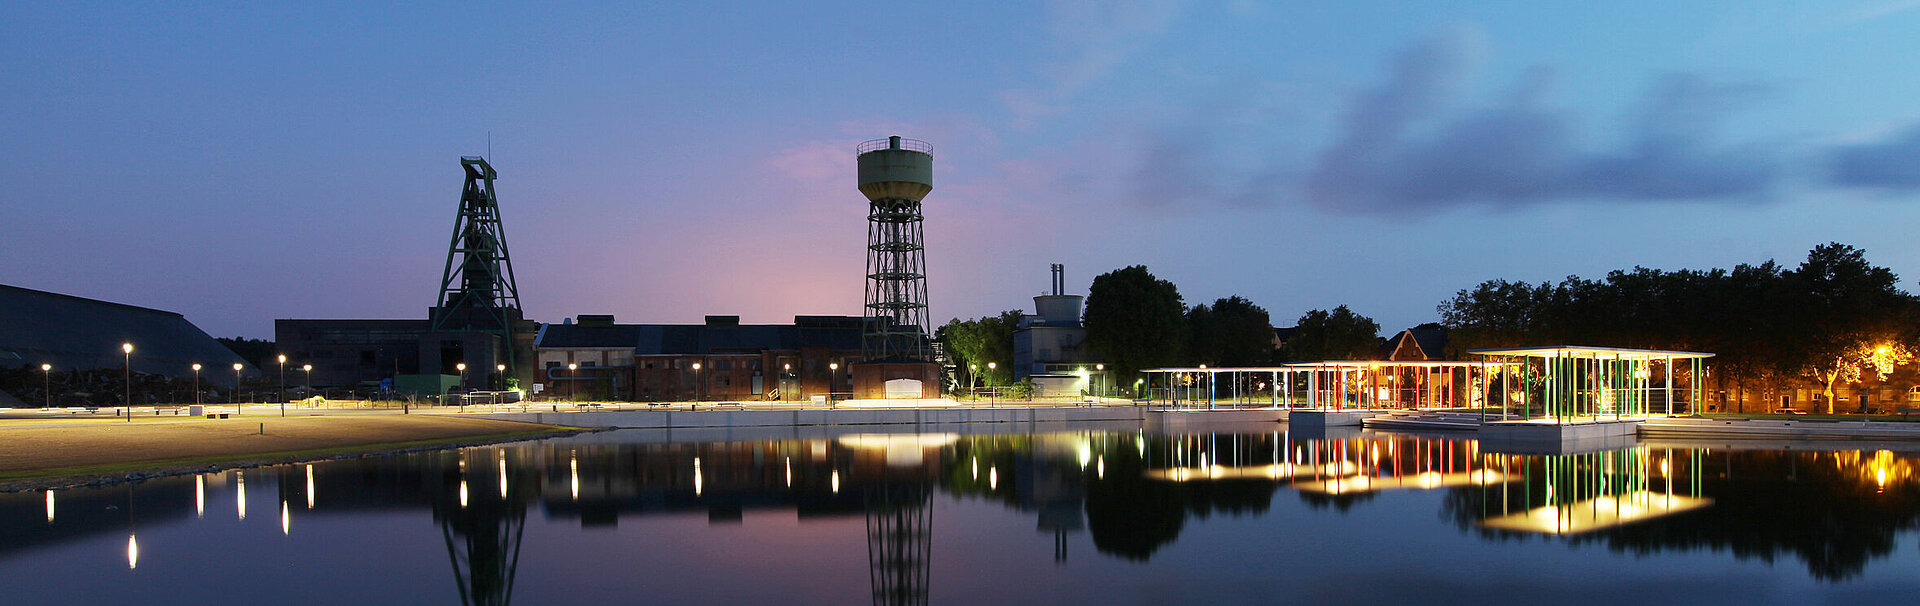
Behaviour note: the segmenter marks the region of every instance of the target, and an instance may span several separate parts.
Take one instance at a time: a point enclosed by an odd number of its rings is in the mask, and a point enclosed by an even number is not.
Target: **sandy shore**
[[[476,444],[565,433],[571,430],[529,423],[429,415],[364,415],[360,416],[259,417],[215,420],[61,423],[8,423],[0,426],[0,491],[55,487],[155,475],[431,447]]]

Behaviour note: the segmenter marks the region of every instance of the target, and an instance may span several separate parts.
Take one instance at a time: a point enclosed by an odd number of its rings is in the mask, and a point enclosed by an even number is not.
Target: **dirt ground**
[[[367,415],[363,416],[248,417],[220,420],[207,419],[76,422],[11,422],[0,425],[0,491],[53,486],[126,476],[135,472],[163,473],[188,468],[228,467],[426,446],[442,442],[452,444],[534,436],[557,430],[547,425],[430,415]]]

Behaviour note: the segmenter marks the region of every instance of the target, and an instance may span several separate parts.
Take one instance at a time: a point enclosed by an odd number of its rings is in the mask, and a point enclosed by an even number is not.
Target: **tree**
[[[1087,330],[1087,344],[1108,367],[1117,381],[1130,381],[1144,368],[1177,364],[1183,357],[1181,350],[1187,339],[1184,302],[1175,285],[1152,275],[1145,266],[1136,265],[1102,274],[1094,279],[1090,287],[1083,320]]]
[[[1211,307],[1203,304],[1194,307],[1186,314],[1190,333],[1188,351],[1191,359],[1197,362],[1218,366],[1252,366],[1265,363],[1272,359],[1274,332],[1268,312],[1250,301],[1236,295],[1216,300]]]
[[[1354,313],[1344,304],[1330,312],[1323,310],[1310,310],[1299,318],[1295,332],[1282,346],[1282,359],[1293,362],[1308,361],[1368,359],[1372,357],[1380,346],[1379,325],[1371,319]]]
[[[1886,364],[1901,365],[1912,358],[1905,345],[1900,342],[1903,320],[1915,305],[1915,298],[1897,288],[1897,275],[1885,268],[1873,266],[1865,260],[1863,250],[1835,242],[1815,247],[1800,266],[1786,275],[1795,321],[1788,324],[1789,331],[1786,336],[1804,357],[1801,365],[1805,372],[1822,381],[1828,414],[1834,411],[1833,385],[1837,382],[1853,383],[1860,379],[1866,366],[1885,367],[1880,376],[1892,371]]]
[[[935,337],[943,343],[959,369],[966,369],[968,383],[977,375],[988,385],[1007,385],[1012,377],[1013,347],[1013,336],[1024,314],[1019,310],[1007,310],[996,316],[988,316],[973,320],[953,319],[936,330]]]

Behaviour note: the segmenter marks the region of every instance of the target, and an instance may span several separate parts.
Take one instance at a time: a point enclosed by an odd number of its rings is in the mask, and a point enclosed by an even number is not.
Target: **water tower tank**
[[[859,146],[857,160],[859,189],[870,201],[891,198],[920,201],[932,190],[932,166],[931,145],[923,141],[893,136],[887,139],[869,141]]]

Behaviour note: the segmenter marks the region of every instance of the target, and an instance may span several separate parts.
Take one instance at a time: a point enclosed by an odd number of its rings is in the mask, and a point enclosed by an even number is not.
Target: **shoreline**
[[[324,416],[167,423],[10,425],[0,431],[0,493],[106,485],[170,476],[313,461],[347,459],[574,435],[594,430],[523,422],[427,415],[384,415],[345,417]]]

